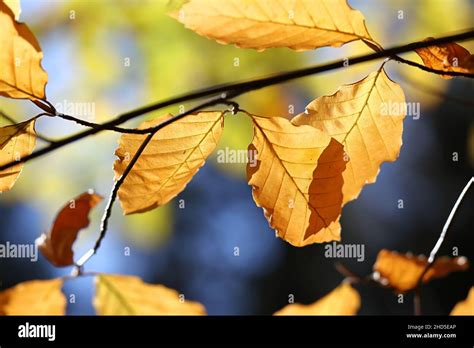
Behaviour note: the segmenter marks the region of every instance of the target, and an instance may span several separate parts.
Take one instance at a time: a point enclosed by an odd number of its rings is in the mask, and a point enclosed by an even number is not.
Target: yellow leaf
[[[13,13],[15,17],[15,20],[18,21],[21,13],[21,9],[20,0],[3,0],[6,5],[10,8]]]
[[[72,200],[65,205],[58,214],[51,229],[47,234],[43,233],[36,241],[36,244],[43,255],[54,265],[58,267],[68,266],[74,264],[72,246],[75,241],[80,230],[87,227],[90,223],[88,216],[90,210],[102,200],[102,197],[92,192],[85,192]]]
[[[161,285],[154,285],[145,283],[139,278],[134,276],[112,275],[100,275],[95,278],[96,288],[96,293],[93,303],[98,315],[206,315],[205,309],[200,303],[186,300],[179,295],[177,291],[167,288]]]
[[[0,95],[11,98],[36,100],[45,98],[45,86],[47,82],[47,73],[41,68],[41,62],[43,54],[39,45],[35,37],[25,24],[16,22],[13,11],[2,1],[0,1],[0,48],[0,64],[2,67],[0,70]]]
[[[470,315],[474,315],[474,287],[471,287],[468,296],[465,300],[458,303],[455,306],[452,310],[450,314],[450,315],[457,316]]]
[[[249,162],[247,166],[248,183],[252,186],[253,198],[257,205],[262,207],[271,227],[275,229],[278,236],[295,246],[301,246],[335,240],[340,240],[340,228],[339,219],[341,211],[342,197],[341,189],[343,184],[342,173],[346,165],[343,156],[343,148],[341,144],[322,132],[310,126],[295,126],[286,119],[278,117],[269,118],[251,115],[254,126],[254,137],[248,151],[254,151],[257,159],[256,166]]]
[[[127,214],[144,212],[165,204],[183,190],[215,148],[223,131],[223,112],[200,112],[200,113],[187,116],[163,128],[155,134],[125,180],[118,193],[123,210]],[[120,139],[116,154],[118,158],[115,162],[114,167],[116,179],[122,174],[147,135],[135,134],[124,134]],[[146,128],[154,126],[168,119],[172,115],[166,115],[157,119],[143,123],[140,128]]]
[[[224,44],[234,44],[239,47],[262,50],[266,48],[286,47],[298,50],[305,50],[328,46],[339,46],[345,43],[361,39],[372,41],[365,25],[363,15],[358,11],[352,9],[345,0],[280,0],[276,1],[260,0],[191,0],[182,6],[180,10],[172,15],[186,27],[201,35]]]
[[[343,315],[355,315],[360,307],[360,297],[357,291],[347,283],[342,283],[341,285],[319,300],[312,304],[307,305],[297,304],[291,304],[276,312],[274,315]]]
[[[471,55],[469,51],[463,47],[453,42],[450,43],[432,46],[416,49],[416,53],[420,56],[425,66],[436,70],[467,73],[474,74],[474,55]],[[449,79],[453,77],[448,75],[440,75],[444,78]],[[434,38],[426,38],[424,41],[432,40]]]
[[[36,136],[34,128],[35,124],[35,119],[17,124],[1,127],[0,128],[0,165],[4,165],[13,161],[17,161],[33,152],[36,142]],[[4,170],[0,171],[0,193],[11,189],[20,174],[23,167],[23,162]]]
[[[61,290],[63,283],[62,279],[57,278],[50,280],[36,280],[24,282],[17,285],[4,291],[0,292],[0,315],[64,315],[66,310],[66,299]]]
[[[400,254],[396,252],[383,249],[379,252],[374,267],[374,278],[381,283],[394,289],[398,292],[405,292],[415,288],[421,275],[428,263],[427,258],[422,255]],[[468,260],[464,257],[457,257],[453,258],[444,256],[436,259],[434,263],[423,277],[423,282],[425,283],[432,279],[444,277],[454,271],[461,271],[466,270],[469,266]]]
[[[295,117],[292,122],[297,125],[310,125],[324,132],[342,143],[350,160],[343,174],[344,180],[343,194],[344,196],[343,203],[356,199],[365,184],[375,182],[382,163],[388,161],[395,161],[399,154],[402,143],[403,121],[405,114],[405,98],[401,87],[389,79],[383,68],[354,84],[344,85],[333,95],[320,97],[311,102],[306,108],[306,112]]]

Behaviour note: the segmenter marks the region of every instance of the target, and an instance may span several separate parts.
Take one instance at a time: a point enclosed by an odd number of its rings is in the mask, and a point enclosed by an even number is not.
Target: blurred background
[[[255,206],[245,178],[245,164],[218,163],[214,155],[182,193],[167,205],[147,213],[123,217],[120,205],[116,203],[108,234],[99,252],[87,265],[85,270],[136,275],[151,283],[160,283],[177,290],[189,299],[202,302],[210,315],[269,315],[287,304],[291,294],[299,304],[314,302],[337,286],[343,278],[334,268],[335,259],[324,258],[324,244],[296,248],[275,237],[260,209]],[[261,52],[221,45],[193,33],[168,16],[167,0],[130,1],[92,0],[22,0],[21,20],[27,23],[38,39],[44,52],[43,66],[48,73],[47,97],[55,106],[84,105],[89,112],[79,110],[74,116],[101,123],[125,111],[198,88],[299,68],[369,52],[369,47],[357,42],[338,48],[326,48],[305,52],[277,48]],[[378,251],[383,248],[400,251],[429,254],[459,193],[474,172],[474,83],[464,78],[445,79],[391,61],[386,68],[388,75],[404,89],[407,102],[421,103],[421,118],[406,117],[401,155],[397,162],[383,164],[376,183],[365,187],[360,197],[344,208],[342,218],[342,243],[365,244],[365,261],[343,260],[350,269],[364,275],[370,273]],[[0,195],[0,243],[33,243],[36,237],[48,230],[58,210],[71,199],[90,188],[107,197],[113,183],[113,163],[118,134],[102,133],[81,141],[27,164],[13,190]],[[474,0],[396,0],[378,1],[349,0],[350,5],[363,13],[371,36],[386,47],[454,33],[473,27]],[[271,87],[236,98],[242,107],[256,114],[292,117],[318,96],[333,94],[340,85],[358,81],[380,66],[381,60],[338,70]],[[473,280],[473,268],[431,282],[423,288],[422,306],[424,314],[448,314],[455,303],[465,298]],[[40,256],[36,263],[21,259],[0,259],[0,290],[31,279],[44,279],[68,274],[70,269],[55,269]],[[474,194],[472,190],[457,215],[440,254],[451,255],[454,246],[474,263]],[[413,309],[411,295],[401,305],[391,291],[363,285],[357,286],[362,298],[361,314],[411,314]],[[243,115],[227,116],[225,131],[218,148],[245,150],[252,137],[251,125]],[[76,301],[68,305],[69,314],[94,314],[91,302],[93,283],[91,277],[67,282],[64,288],[66,295],[75,294]],[[97,237],[104,203],[93,210],[90,227],[81,233],[74,246],[76,259],[91,247]],[[82,127],[61,120],[44,118],[36,124],[39,133],[58,138],[80,131]],[[20,122],[39,113],[31,102],[0,99],[0,108]],[[178,105],[127,123],[131,127],[167,112],[180,112]],[[473,53],[474,44],[472,40],[462,44]],[[421,62],[413,52],[404,58]],[[179,199],[184,199],[185,209],[179,207]],[[8,124],[0,118],[0,125]]]

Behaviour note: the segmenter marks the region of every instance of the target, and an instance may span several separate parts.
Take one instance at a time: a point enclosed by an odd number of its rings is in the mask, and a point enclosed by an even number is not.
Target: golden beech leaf
[[[4,165],[13,161],[17,161],[33,152],[36,142],[35,123],[35,119],[17,124],[1,127],[0,128],[0,165]],[[16,165],[4,170],[0,171],[0,193],[11,189],[20,174],[23,167],[23,163],[19,163]]]
[[[95,277],[96,291],[93,303],[98,315],[206,315],[205,308],[200,303],[186,300],[179,295],[177,291],[173,290],[161,285],[154,285],[145,283],[139,278],[134,276],[114,275],[107,275],[103,274]]]
[[[276,1],[260,0],[190,0],[177,12],[170,14],[188,28],[203,36],[224,44],[234,44],[239,47],[262,50],[267,48],[286,47],[297,50],[305,50],[328,46],[339,46],[345,43],[361,39],[371,42],[371,38],[365,25],[363,15],[358,11],[352,9],[345,0],[280,0]]]
[[[454,316],[473,315],[474,315],[474,287],[471,287],[468,296],[465,300],[458,303],[455,306],[452,310],[450,314],[450,315]]]
[[[453,42],[451,43],[443,44],[421,48],[415,50],[422,60],[425,66],[437,70],[455,72],[460,72],[474,74],[474,56],[465,48]],[[449,79],[453,77],[448,75],[440,75],[444,78]],[[427,38],[423,41],[429,41],[434,38]]]
[[[36,100],[45,98],[45,88],[47,81],[47,73],[42,69],[41,62],[43,54],[39,45],[35,37],[25,24],[19,23],[15,20],[15,15],[9,7],[1,0],[0,1],[0,48],[0,64],[2,68],[0,70],[0,95],[11,98]]]
[[[51,229],[47,234],[43,233],[36,241],[39,249],[44,256],[54,265],[58,267],[64,267],[74,264],[72,246],[75,241],[80,230],[87,227],[90,223],[88,215],[92,208],[102,201],[102,197],[90,191],[77,196],[61,209],[56,218]]]
[[[155,134],[126,178],[118,193],[123,210],[127,214],[145,212],[167,203],[184,189],[216,147],[222,133],[224,124],[223,112],[201,112],[187,116],[161,129]],[[120,177],[130,162],[147,135],[137,134],[123,134],[119,141],[119,146],[115,153],[118,158],[114,164],[116,178]],[[140,128],[152,127],[172,117],[172,115],[166,115],[157,119],[143,123]]]
[[[24,282],[6,290],[0,292],[0,315],[65,315],[66,307],[66,299],[61,290],[63,283],[62,279],[57,278],[50,280],[36,280]]]
[[[356,290],[348,283],[342,283],[341,285],[319,300],[312,304],[307,305],[297,304],[291,304],[278,311],[274,314],[279,316],[286,315],[307,315],[355,315],[360,307],[360,296]]]
[[[415,288],[421,275],[428,263],[427,258],[422,255],[415,256],[410,254],[400,254],[396,252],[383,249],[378,254],[374,267],[374,278],[384,285],[394,288],[398,292],[405,292]],[[432,279],[444,277],[450,273],[456,271],[461,271],[466,270],[469,266],[468,260],[464,257],[457,257],[453,258],[445,256],[436,259],[434,263],[423,277],[423,282],[427,282]]]
[[[21,13],[21,9],[20,0],[4,0],[4,3],[10,8],[14,15],[15,20],[18,21]]]
[[[365,184],[375,182],[382,163],[388,161],[395,161],[399,154],[402,143],[403,122],[406,107],[404,94],[400,86],[389,79],[383,68],[360,81],[348,85],[344,85],[333,95],[320,97],[311,102],[306,108],[306,112],[296,116],[291,122],[297,125],[310,125],[324,132],[344,145],[344,149],[350,159],[344,172],[343,204],[357,198]]]
[[[346,165],[342,145],[332,138],[315,128],[308,126],[296,126],[286,119],[279,117],[263,117],[251,115],[254,126],[254,137],[249,149],[257,160],[256,164],[248,163],[247,168],[248,181],[252,188],[252,192],[255,203],[264,209],[264,213],[271,227],[276,230],[278,236],[295,246],[303,246],[314,243],[320,243],[340,239],[340,228],[339,219],[341,211],[343,178],[342,173]]]

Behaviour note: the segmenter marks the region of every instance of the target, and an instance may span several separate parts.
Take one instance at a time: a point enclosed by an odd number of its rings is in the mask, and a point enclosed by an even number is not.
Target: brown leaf
[[[389,79],[382,68],[360,81],[348,85],[344,85],[333,95],[320,97],[311,102],[306,108],[306,112],[295,117],[291,122],[297,125],[310,125],[322,131],[342,143],[350,160],[344,172],[343,200],[344,204],[357,198],[365,184],[375,182],[382,163],[388,161],[395,161],[399,154],[402,143],[403,121],[405,114],[405,99],[401,87]]]
[[[167,203],[184,189],[215,148],[223,131],[223,112],[200,112],[185,117],[163,128],[155,134],[125,180],[118,193],[123,210],[127,214],[145,212]],[[114,167],[116,178],[120,177],[147,135],[124,134],[120,139],[116,154],[118,158],[115,162]],[[166,115],[151,121],[147,121],[141,125],[141,129],[155,126],[173,116]]]
[[[35,119],[17,124],[1,127],[0,128],[0,165],[4,165],[13,161],[17,161],[33,152],[36,142],[36,134],[34,129],[35,125]],[[23,167],[23,163],[18,164],[5,170],[0,171],[0,193],[11,189],[19,176]]]
[[[15,15],[9,7],[2,1],[0,1],[0,40],[2,49],[0,55],[0,64],[2,67],[0,70],[0,95],[6,97],[32,100],[45,98],[45,88],[47,81],[47,73],[41,68],[41,62],[43,54],[39,45],[35,37],[25,24],[19,23],[15,20]]]
[[[297,304],[291,304],[276,312],[274,315],[293,315],[291,316],[300,315],[356,315],[356,314],[360,307],[360,297],[357,291],[347,283],[343,283],[325,296],[312,304],[307,305]]]
[[[452,310],[450,314],[450,315],[455,316],[457,316],[474,315],[474,287],[471,287],[468,296],[464,301],[458,302]]]
[[[340,228],[339,219],[341,211],[342,197],[341,189],[343,184],[342,173],[346,165],[343,156],[343,148],[341,144],[319,130],[309,126],[295,126],[285,118],[275,117],[269,118],[251,115],[254,126],[254,137],[248,151],[256,151],[257,164],[254,168],[250,161],[247,166],[248,181],[252,188],[253,198],[257,205],[262,207],[271,227],[275,229],[278,236],[295,246],[301,246],[335,240],[340,240]]]
[[[451,43],[443,44],[416,49],[416,53],[420,56],[425,66],[432,69],[444,71],[468,73],[474,74],[474,56],[465,48],[453,42]],[[449,79],[453,77],[448,75],[441,75],[444,79]],[[427,38],[423,41],[428,41],[433,40],[433,38]]]
[[[417,283],[428,262],[426,257],[422,255],[415,256],[410,254],[400,254],[396,252],[383,249],[379,252],[374,267],[374,278],[383,284],[393,288],[398,292],[405,292],[414,289],[417,285]],[[456,271],[461,271],[466,270],[469,266],[468,260],[464,257],[457,257],[453,258],[445,256],[436,259],[433,265],[423,277],[423,282],[425,283],[432,279],[444,277],[450,273]]]
[[[14,17],[16,21],[18,21],[21,13],[21,9],[20,0],[3,0],[4,2],[10,9],[13,13],[15,17]],[[1,0],[0,1],[1,3]]]
[[[176,291],[165,287],[161,285],[154,285],[145,283],[139,278],[134,276],[112,275],[107,275],[103,274],[95,277],[96,289],[96,293],[93,303],[98,315],[206,315],[205,309],[200,303],[187,300]]]
[[[266,48],[286,47],[298,50],[305,50],[328,46],[339,46],[345,43],[361,39],[368,41],[372,40],[365,26],[363,15],[358,11],[352,9],[345,0],[281,0],[277,1],[255,0],[230,1],[214,0],[190,0],[172,15],[186,27],[203,36],[224,44],[234,44],[239,47],[262,50]]]
[[[62,279],[57,278],[50,280],[36,280],[24,282],[17,285],[4,291],[0,292],[0,315],[65,315],[66,307],[66,299],[61,290],[63,283]]]
[[[72,200],[61,209],[55,220],[52,228],[47,234],[43,233],[36,241],[40,251],[52,264],[58,267],[70,266],[74,263],[72,246],[75,241],[80,230],[87,227],[90,222],[88,217],[89,211],[102,200],[102,197],[90,191],[80,195]]]

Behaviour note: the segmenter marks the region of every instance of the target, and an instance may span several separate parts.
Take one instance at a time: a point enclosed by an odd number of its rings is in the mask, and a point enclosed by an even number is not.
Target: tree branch
[[[166,126],[206,107],[214,106],[220,104],[230,105],[232,107],[230,111],[234,113],[238,109],[238,105],[234,102],[223,99],[219,95],[219,97],[211,99],[187,111],[174,116],[162,122],[154,127],[149,128],[150,132],[146,137],[136,152],[128,165],[120,177],[115,183],[113,187],[105,210],[101,221],[100,234],[93,248],[86,252],[76,263],[76,268],[80,270],[83,266],[97,251],[100,247],[101,243],[105,236],[108,228],[108,222],[111,216],[114,203],[117,197],[119,189],[145,149],[155,134],[161,129]]]
[[[296,79],[312,75],[345,67],[342,61],[338,60],[326,64],[280,73],[260,78],[215,86],[194,91],[178,96],[167,99],[123,114],[114,119],[84,131],[58,141],[51,145],[22,158],[18,161],[14,161],[0,166],[0,171],[7,169],[19,163],[24,163],[47,154],[60,148],[89,136],[119,125],[139,116],[173,105],[219,94],[221,94],[221,99],[231,99],[246,93],[266,87],[287,82]],[[455,34],[427,41],[422,41],[394,47],[381,51],[355,57],[349,59],[350,64],[354,65],[383,58],[392,58],[398,54],[408,52],[416,49],[454,41],[460,41],[470,39],[474,37],[474,29],[461,33]],[[443,72],[441,74],[455,76],[465,76],[465,74],[454,72]]]
[[[461,192],[452,209],[444,225],[440,235],[428,258],[428,262],[425,268],[419,278],[415,290],[414,304],[415,306],[415,315],[421,315],[421,288],[423,281],[424,276],[433,265],[435,261],[438,252],[444,240],[448,230],[454,217],[457,210],[461,204],[466,194],[471,186],[474,182],[474,177],[471,177]]]
[[[19,123],[14,118],[8,115],[4,112],[0,110],[0,116],[12,124],[14,124],[12,125]],[[48,137],[38,133],[35,134],[37,138],[45,142],[50,144],[55,142],[56,141]],[[38,117],[39,115],[35,116]]]

